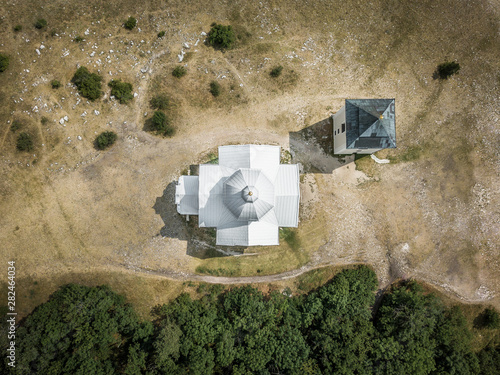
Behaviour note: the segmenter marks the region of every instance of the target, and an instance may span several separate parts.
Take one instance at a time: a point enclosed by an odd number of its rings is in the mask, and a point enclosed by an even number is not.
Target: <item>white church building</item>
[[[216,227],[216,245],[238,246],[279,245],[279,227],[298,227],[300,193],[299,188],[299,169],[297,164],[280,164],[280,147],[265,145],[233,145],[219,147],[219,164],[201,164],[199,170],[199,176],[181,176],[176,186],[175,201],[178,213],[188,215],[198,215],[199,227]]]
[[[334,154],[371,154],[386,148],[396,148],[395,109],[395,99],[346,99],[345,104],[336,114],[332,115],[333,124]]]

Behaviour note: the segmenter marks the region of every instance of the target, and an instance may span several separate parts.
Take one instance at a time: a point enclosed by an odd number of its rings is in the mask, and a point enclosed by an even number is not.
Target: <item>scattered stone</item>
[[[64,118],[61,118],[59,121],[60,124],[63,125],[65,121]]]
[[[100,113],[100,112],[96,110],[94,110],[94,113],[97,117]]]
[[[82,139],[82,137],[81,136],[77,136],[77,139],[81,141]]]
[[[194,45],[195,46],[197,46],[199,42],[199,40],[198,38]]]
[[[41,55],[40,51],[38,50],[40,49],[36,49],[36,53],[39,55]]]
[[[40,45],[39,49],[43,49],[46,47],[43,45],[44,44]]]
[[[68,120],[69,122],[69,117],[67,115],[62,118],[67,122]]]
[[[189,49],[190,47],[190,45],[188,43],[184,43],[183,46],[184,48]]]
[[[207,34],[206,33],[202,31],[200,35],[202,36],[206,36]]]
[[[134,98],[138,96],[138,93],[135,92],[133,95],[134,95]]]

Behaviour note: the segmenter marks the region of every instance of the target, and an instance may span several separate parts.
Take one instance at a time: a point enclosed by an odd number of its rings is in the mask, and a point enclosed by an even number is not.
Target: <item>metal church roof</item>
[[[239,145],[237,146],[219,146],[219,165],[206,164],[200,165],[199,176],[198,200],[199,206],[199,227],[217,227],[217,237],[216,244],[221,245],[238,245],[242,246],[265,245],[276,245],[279,241],[279,226],[286,226],[296,227],[298,223],[299,197],[299,171],[297,165],[280,165],[280,146],[250,145]]]

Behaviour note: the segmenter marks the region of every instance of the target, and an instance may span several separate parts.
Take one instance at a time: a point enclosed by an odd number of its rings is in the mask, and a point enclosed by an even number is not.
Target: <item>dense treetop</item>
[[[374,308],[377,279],[372,269],[363,266],[341,272],[325,285],[306,295],[292,297],[276,291],[266,295],[248,285],[221,292],[220,285],[213,285],[201,299],[192,300],[188,294],[183,294],[170,303],[152,309],[153,322],[141,322],[131,307],[107,287],[92,288],[71,284],[62,288],[21,323],[17,333],[17,365],[13,373],[22,374],[40,373],[48,374],[244,374],[500,374],[500,345],[495,340],[477,354],[471,348],[472,334],[459,307],[446,309],[437,297],[424,293],[420,284],[412,281],[395,286],[383,296],[375,312]]]

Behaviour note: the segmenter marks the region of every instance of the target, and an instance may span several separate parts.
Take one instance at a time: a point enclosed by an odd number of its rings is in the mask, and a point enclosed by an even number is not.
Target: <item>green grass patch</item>
[[[226,276],[224,277],[234,276],[234,270],[227,269],[221,268],[214,269],[206,267],[207,266],[200,266],[196,267],[195,272],[199,274],[206,274],[214,276]]]
[[[284,240],[290,247],[291,249],[295,251],[299,250],[300,246],[300,241],[297,234],[297,229],[295,228],[280,228],[280,239]]]

